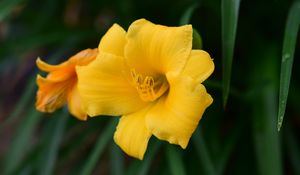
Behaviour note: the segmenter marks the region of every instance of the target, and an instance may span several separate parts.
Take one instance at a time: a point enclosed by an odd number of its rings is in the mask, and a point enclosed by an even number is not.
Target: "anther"
[[[133,68],[131,71],[131,73],[134,85],[138,92],[141,98],[146,101],[152,101],[156,99],[157,98],[157,94],[154,92],[154,88],[155,82],[153,78],[154,77],[148,76],[147,75],[144,79],[143,76],[141,74],[137,74]]]

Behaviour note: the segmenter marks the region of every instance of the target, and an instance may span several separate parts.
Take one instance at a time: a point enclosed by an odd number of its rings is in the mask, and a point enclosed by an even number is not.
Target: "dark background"
[[[168,0],[164,1],[158,0],[87,0],[83,1],[77,0],[1,0],[0,5],[0,164],[0,174],[112,174],[116,175],[127,174],[198,174],[219,175],[223,174],[250,175],[254,174],[269,175],[300,175],[300,110],[299,101],[300,97],[299,70],[299,35],[295,51],[293,69],[285,119],[281,131],[277,133],[277,119],[280,72],[284,34],[288,13],[293,0],[241,0],[231,74],[231,87],[227,105],[223,109],[222,98],[222,17],[220,0]],[[68,115],[66,108],[51,114],[43,114],[36,111],[34,107],[36,90],[35,79],[38,72],[35,61],[38,56],[50,63],[56,64],[67,59],[74,54],[86,48],[96,48],[103,34],[113,23],[117,23],[126,29],[135,19],[144,18],[158,24],[174,26],[181,24],[183,17],[190,8],[195,8],[189,21],[200,34],[203,42],[203,50],[209,52],[215,63],[215,72],[204,84],[215,101],[205,113],[186,150],[152,137],[143,162],[126,156],[113,142],[112,134],[118,119],[104,116],[92,118],[83,123]]]

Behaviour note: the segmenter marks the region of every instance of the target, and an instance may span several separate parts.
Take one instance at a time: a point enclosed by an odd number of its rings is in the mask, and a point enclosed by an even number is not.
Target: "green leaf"
[[[64,133],[66,122],[69,116],[69,115],[63,112],[60,113],[62,114],[51,116],[53,117],[46,122],[48,122],[45,131],[46,132],[43,139],[45,139],[43,143],[44,145],[45,143],[44,149],[42,152],[42,159],[38,162],[42,162],[38,168],[40,168],[40,173],[38,174],[49,175],[53,174],[54,170],[54,166],[56,161],[59,149],[60,144],[62,140]]]
[[[253,135],[257,161],[258,165],[258,170],[260,174],[269,175],[282,175],[281,159],[281,155],[279,139],[279,134],[276,130],[276,118],[275,120],[276,111],[275,107],[276,93],[274,87],[267,87],[264,88],[262,97],[255,100],[261,102],[256,102],[254,109],[253,123],[254,123],[253,127],[254,131]]]
[[[13,9],[15,7],[23,1],[25,0],[2,0],[0,3],[0,23],[8,14],[9,16],[9,14]]]
[[[122,152],[119,147],[115,144],[112,144],[111,147],[111,153],[110,157],[111,156],[110,160],[111,166],[111,175],[123,175],[124,173],[124,156]]]
[[[281,160],[281,156],[279,138],[279,134],[276,130],[276,121],[275,117],[276,113],[275,103],[276,97],[276,93],[274,88],[266,87],[262,93],[264,94],[262,98],[258,98],[255,100],[259,100],[262,102],[257,102],[254,106],[255,110],[254,111],[253,122],[254,144],[255,148],[259,174],[268,175],[281,175],[282,173]]]
[[[193,38],[192,45],[192,49],[202,49],[202,40],[200,35],[197,30],[193,28]]]
[[[165,148],[167,149],[166,151],[167,155],[167,159],[171,172],[172,175],[183,175],[187,174],[185,172],[184,164],[180,155],[178,151],[175,147],[174,145],[169,145]]]
[[[154,157],[159,149],[161,145],[161,141],[157,140],[153,140],[153,143],[149,143],[146,154],[143,161],[137,160],[136,160],[132,163],[131,164],[127,171],[126,175],[145,175],[149,174],[148,172],[150,168],[150,166],[154,158]]]
[[[193,4],[186,9],[180,20],[179,25],[183,25],[191,23],[190,22],[190,18],[191,20],[192,15],[195,10],[199,5],[198,3],[195,3]]]
[[[212,159],[207,148],[206,149],[206,144],[199,127],[198,128],[195,132],[192,138],[192,140],[196,148],[197,153],[200,160],[200,162],[202,165],[203,170],[205,173],[203,174],[210,175],[215,175],[216,173],[215,167],[213,164]]]
[[[300,162],[300,156],[299,158],[300,152],[300,146],[298,142],[297,143],[297,138],[295,132],[294,134],[290,125],[287,125],[286,129],[285,130],[285,139],[287,155],[289,159],[294,170],[294,173],[298,175],[300,174],[300,166],[299,168]]]
[[[285,30],[283,47],[282,56],[281,66],[280,81],[279,99],[278,118],[277,128],[279,132],[282,125],[282,124],[285,112],[288,95],[290,82],[293,63],[294,55],[296,44],[297,36],[299,28],[300,20],[300,1],[295,1],[290,8]]]
[[[249,103],[252,109],[253,116],[251,117],[253,125],[252,124],[253,134],[253,142],[255,150],[257,163],[258,173],[264,175],[282,175],[282,157],[280,141],[280,133],[276,131],[277,94],[276,87],[277,81],[276,72],[278,72],[278,64],[274,62],[274,58],[278,58],[277,49],[276,45],[269,44],[271,45],[266,46],[260,50],[257,50],[255,55],[259,55],[261,58],[265,58],[261,62],[253,67],[251,86],[251,88],[255,88],[259,84],[264,83],[264,85],[257,94],[254,95]],[[259,44],[265,45],[265,43],[261,43]]]
[[[27,165],[27,166],[22,169],[21,169],[20,173],[17,174],[19,175],[32,175],[33,173],[33,171],[31,165]]]
[[[187,9],[183,15],[182,16],[180,20],[179,25],[183,25],[191,23],[190,22],[190,18],[191,20],[192,15],[195,10],[199,5],[198,3],[195,3],[193,4],[189,7]],[[202,40],[200,35],[197,30],[193,28],[193,41],[192,45],[193,49],[201,49],[202,47]]]
[[[23,93],[19,100],[15,106],[13,111],[12,112],[8,117],[8,119],[1,123],[0,124],[0,130],[5,127],[20,116],[21,113],[28,104],[28,102],[32,100],[33,95],[36,89],[35,88],[35,78],[31,77],[30,77]]]
[[[109,142],[111,139],[112,141],[113,134],[115,130],[117,121],[119,121],[115,118],[114,117],[103,131],[98,140],[95,146],[83,167],[81,172],[79,173],[82,175],[88,175],[92,174],[92,172],[102,154],[104,150],[104,149]]]
[[[4,175],[9,175],[13,173],[22,161],[26,154],[31,142],[30,142],[34,128],[35,128],[37,123],[42,119],[41,117],[41,113],[37,112],[34,107],[32,107],[27,115],[24,116],[23,120],[18,127],[14,137],[12,141],[11,146],[9,150],[6,155],[5,165],[4,170]]]
[[[238,19],[240,0],[222,0],[221,8],[222,16],[222,54],[223,60],[222,64],[223,68],[222,72],[223,74],[223,104],[225,108],[227,102],[229,93],[230,85],[231,74],[232,64],[234,49]]]
[[[226,166],[230,157],[230,156],[234,150],[234,146],[235,148],[237,141],[238,143],[238,137],[239,139],[243,132],[243,130],[246,126],[247,122],[244,120],[242,122],[238,123],[238,126],[237,126],[231,130],[226,139],[226,142],[222,143],[222,148],[218,156],[216,163],[216,168],[217,174],[221,174],[220,175],[224,174],[224,172],[226,168]]]
[[[151,147],[150,147],[148,151],[149,151],[147,156],[144,158],[143,162],[140,161],[138,162],[142,164],[140,165],[138,170],[136,174],[140,175],[144,175],[149,174],[148,172],[150,168],[150,166],[151,164],[154,159],[154,157],[159,149],[161,145],[161,141],[156,141],[156,143],[155,141]]]

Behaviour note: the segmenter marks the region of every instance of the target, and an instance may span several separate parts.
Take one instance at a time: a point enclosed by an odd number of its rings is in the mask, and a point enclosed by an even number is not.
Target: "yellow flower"
[[[39,74],[36,81],[38,86],[36,106],[36,109],[42,112],[53,112],[57,109],[68,103],[69,110],[72,115],[81,120],[87,120],[87,114],[82,109],[81,103],[77,86],[77,75],[75,70],[75,66],[78,65],[82,66],[88,64],[95,59],[97,55],[98,49],[87,49],[80,52],[73,56],[68,60],[58,65],[50,65],[42,61],[38,58],[36,62],[39,69],[46,72],[49,72],[46,78],[42,78]]]
[[[160,25],[156,25],[144,19],[140,19],[132,23],[127,33],[118,25],[114,24],[102,38],[98,47],[99,53],[95,61],[84,67],[77,67],[79,92],[82,99],[84,108],[90,116],[105,115],[122,115],[116,130],[114,137],[115,142],[128,154],[137,158],[142,159],[146,150],[149,138],[153,135],[162,140],[166,140],[170,143],[179,145],[184,149],[186,148],[190,138],[197,126],[205,109],[211,104],[213,100],[201,83],[214,71],[214,64],[208,53],[202,50],[192,50],[192,26],[188,25],[177,27],[169,27]]]

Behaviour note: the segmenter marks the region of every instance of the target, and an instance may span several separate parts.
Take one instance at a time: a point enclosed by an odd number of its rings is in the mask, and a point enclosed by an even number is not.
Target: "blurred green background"
[[[0,158],[0,174],[7,175],[64,174],[79,175],[99,174],[126,175],[159,174],[187,175],[191,174],[218,175],[226,174],[233,175],[300,175],[300,108],[299,104],[300,94],[299,43],[300,0],[202,0],[198,1],[192,0],[84,0],[0,0]],[[69,115],[66,108],[51,114],[38,113],[34,108],[36,90],[35,79],[38,72],[34,62],[39,55],[49,63],[55,64],[86,48],[95,48],[104,32],[114,23],[118,23],[126,29],[135,19],[145,18],[155,23],[174,26],[189,23],[202,35],[203,49],[211,54],[216,66],[215,73],[205,82],[208,92],[214,97],[214,102],[205,113],[186,150],[152,137],[143,161],[136,160],[124,154],[113,142],[113,134],[118,119],[104,116],[91,118],[86,122],[79,121]],[[287,103],[284,122],[280,132],[277,131],[277,116],[284,111],[287,99]],[[288,89],[290,94],[286,100]]]

